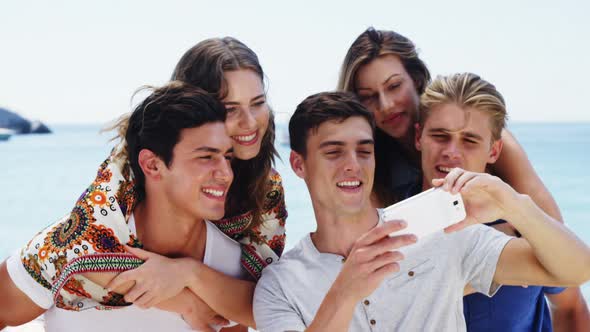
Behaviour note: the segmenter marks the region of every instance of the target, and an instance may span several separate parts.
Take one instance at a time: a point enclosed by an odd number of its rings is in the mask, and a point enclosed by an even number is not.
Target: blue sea
[[[114,143],[109,142],[110,134],[99,134],[100,125],[54,125],[54,134],[13,136],[9,141],[0,143],[0,261],[4,259],[24,244],[39,230],[69,212],[78,197],[92,181],[98,166],[105,159]],[[590,163],[590,123],[546,124],[515,123],[510,125],[510,129],[525,148],[537,171],[558,202],[567,224],[583,240],[590,244],[590,175],[587,168]],[[288,232],[287,249],[296,244],[301,237],[315,229],[313,213],[305,184],[288,167],[288,147],[276,144],[283,161],[278,160],[276,167],[283,177],[289,216],[287,223]],[[582,287],[586,299],[590,301],[590,282]],[[276,137],[283,137],[280,131]]]

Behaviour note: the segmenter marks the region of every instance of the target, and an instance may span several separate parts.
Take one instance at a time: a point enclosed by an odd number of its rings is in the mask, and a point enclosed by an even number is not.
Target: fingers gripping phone
[[[408,226],[404,229],[390,235],[415,234],[419,239],[437,231],[441,230],[450,225],[456,223],[465,219],[466,215],[464,204],[460,194],[452,194],[440,188],[432,188],[388,207],[383,210],[383,220],[387,221],[396,220],[402,220],[406,221]]]

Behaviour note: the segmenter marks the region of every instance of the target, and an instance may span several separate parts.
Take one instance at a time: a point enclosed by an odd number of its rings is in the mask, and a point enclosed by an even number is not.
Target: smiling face
[[[356,75],[355,91],[361,101],[374,115],[378,127],[393,138],[406,140],[411,131],[419,103],[419,97],[412,79],[397,56],[393,55],[383,55],[360,67]]]
[[[357,214],[370,205],[369,198],[372,189],[375,163],[374,158],[374,145],[372,129],[366,119],[357,116],[353,116],[341,122],[337,121],[327,121],[323,123],[315,130],[310,130],[306,145],[306,158],[295,152],[291,152],[291,166],[298,176],[304,179],[308,187],[315,209],[328,210],[340,215],[346,215]]]
[[[228,135],[231,137],[235,157],[242,160],[248,160],[257,156],[260,151],[262,140],[268,128],[270,110],[266,102],[266,97],[261,77],[254,71],[247,69],[239,69],[241,70],[229,71],[224,72],[224,76],[227,87],[227,94],[222,101],[226,108],[227,112],[226,126]]]
[[[222,218],[224,213],[226,194],[233,178],[230,162],[232,155],[232,148],[231,141],[226,132],[225,125],[219,122],[205,124],[196,128],[182,129],[179,141],[174,147],[172,160],[168,167],[163,166],[159,175],[158,189],[162,190],[174,213],[185,215],[195,218],[215,220]]]
[[[501,151],[502,145],[502,140],[493,141],[489,113],[470,107],[464,109],[456,105],[447,103],[438,106],[430,110],[423,127],[418,129],[416,136],[416,147],[421,153],[423,176],[423,185],[424,189],[431,187],[432,178],[444,178],[452,168],[457,167],[474,172],[485,172],[488,163],[495,163]]]

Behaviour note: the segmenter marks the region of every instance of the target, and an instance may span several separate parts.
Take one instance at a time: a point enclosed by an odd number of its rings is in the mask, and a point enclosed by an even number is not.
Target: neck
[[[431,188],[432,188],[432,184],[430,180],[429,182],[425,177],[423,177],[422,184],[422,191],[425,191]]]
[[[206,225],[204,220],[176,213],[178,210],[164,203],[166,201],[152,199],[148,194],[146,199],[138,204],[134,210],[134,214],[136,222],[137,235],[139,239],[144,245],[144,249],[159,254],[170,257],[192,257],[198,260],[202,260],[204,255],[206,240]]]
[[[316,232],[311,234],[311,238],[315,246],[319,252],[336,254],[347,257],[356,240],[364,234],[376,226],[378,222],[378,212],[368,203],[367,207],[358,214],[342,215],[337,215],[332,212],[334,210],[323,208],[318,210],[314,204],[314,211],[317,224],[317,228]]]

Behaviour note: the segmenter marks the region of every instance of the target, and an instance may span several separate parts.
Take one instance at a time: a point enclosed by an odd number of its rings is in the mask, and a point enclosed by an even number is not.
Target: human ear
[[[304,178],[305,174],[305,172],[304,159],[302,155],[294,151],[291,151],[289,160],[290,162],[291,167],[298,177],[303,178]]]
[[[414,125],[415,129],[415,146],[416,150],[421,151],[421,143],[420,141],[422,133],[422,128],[419,123],[417,123]]]
[[[162,169],[164,165],[161,159],[154,153],[148,149],[143,149],[139,152],[138,159],[138,163],[143,172],[146,179],[150,178],[156,180],[160,178]]]
[[[503,147],[503,143],[502,139],[499,139],[492,143],[492,144],[490,149],[487,164],[492,164],[496,162],[500,155]]]

